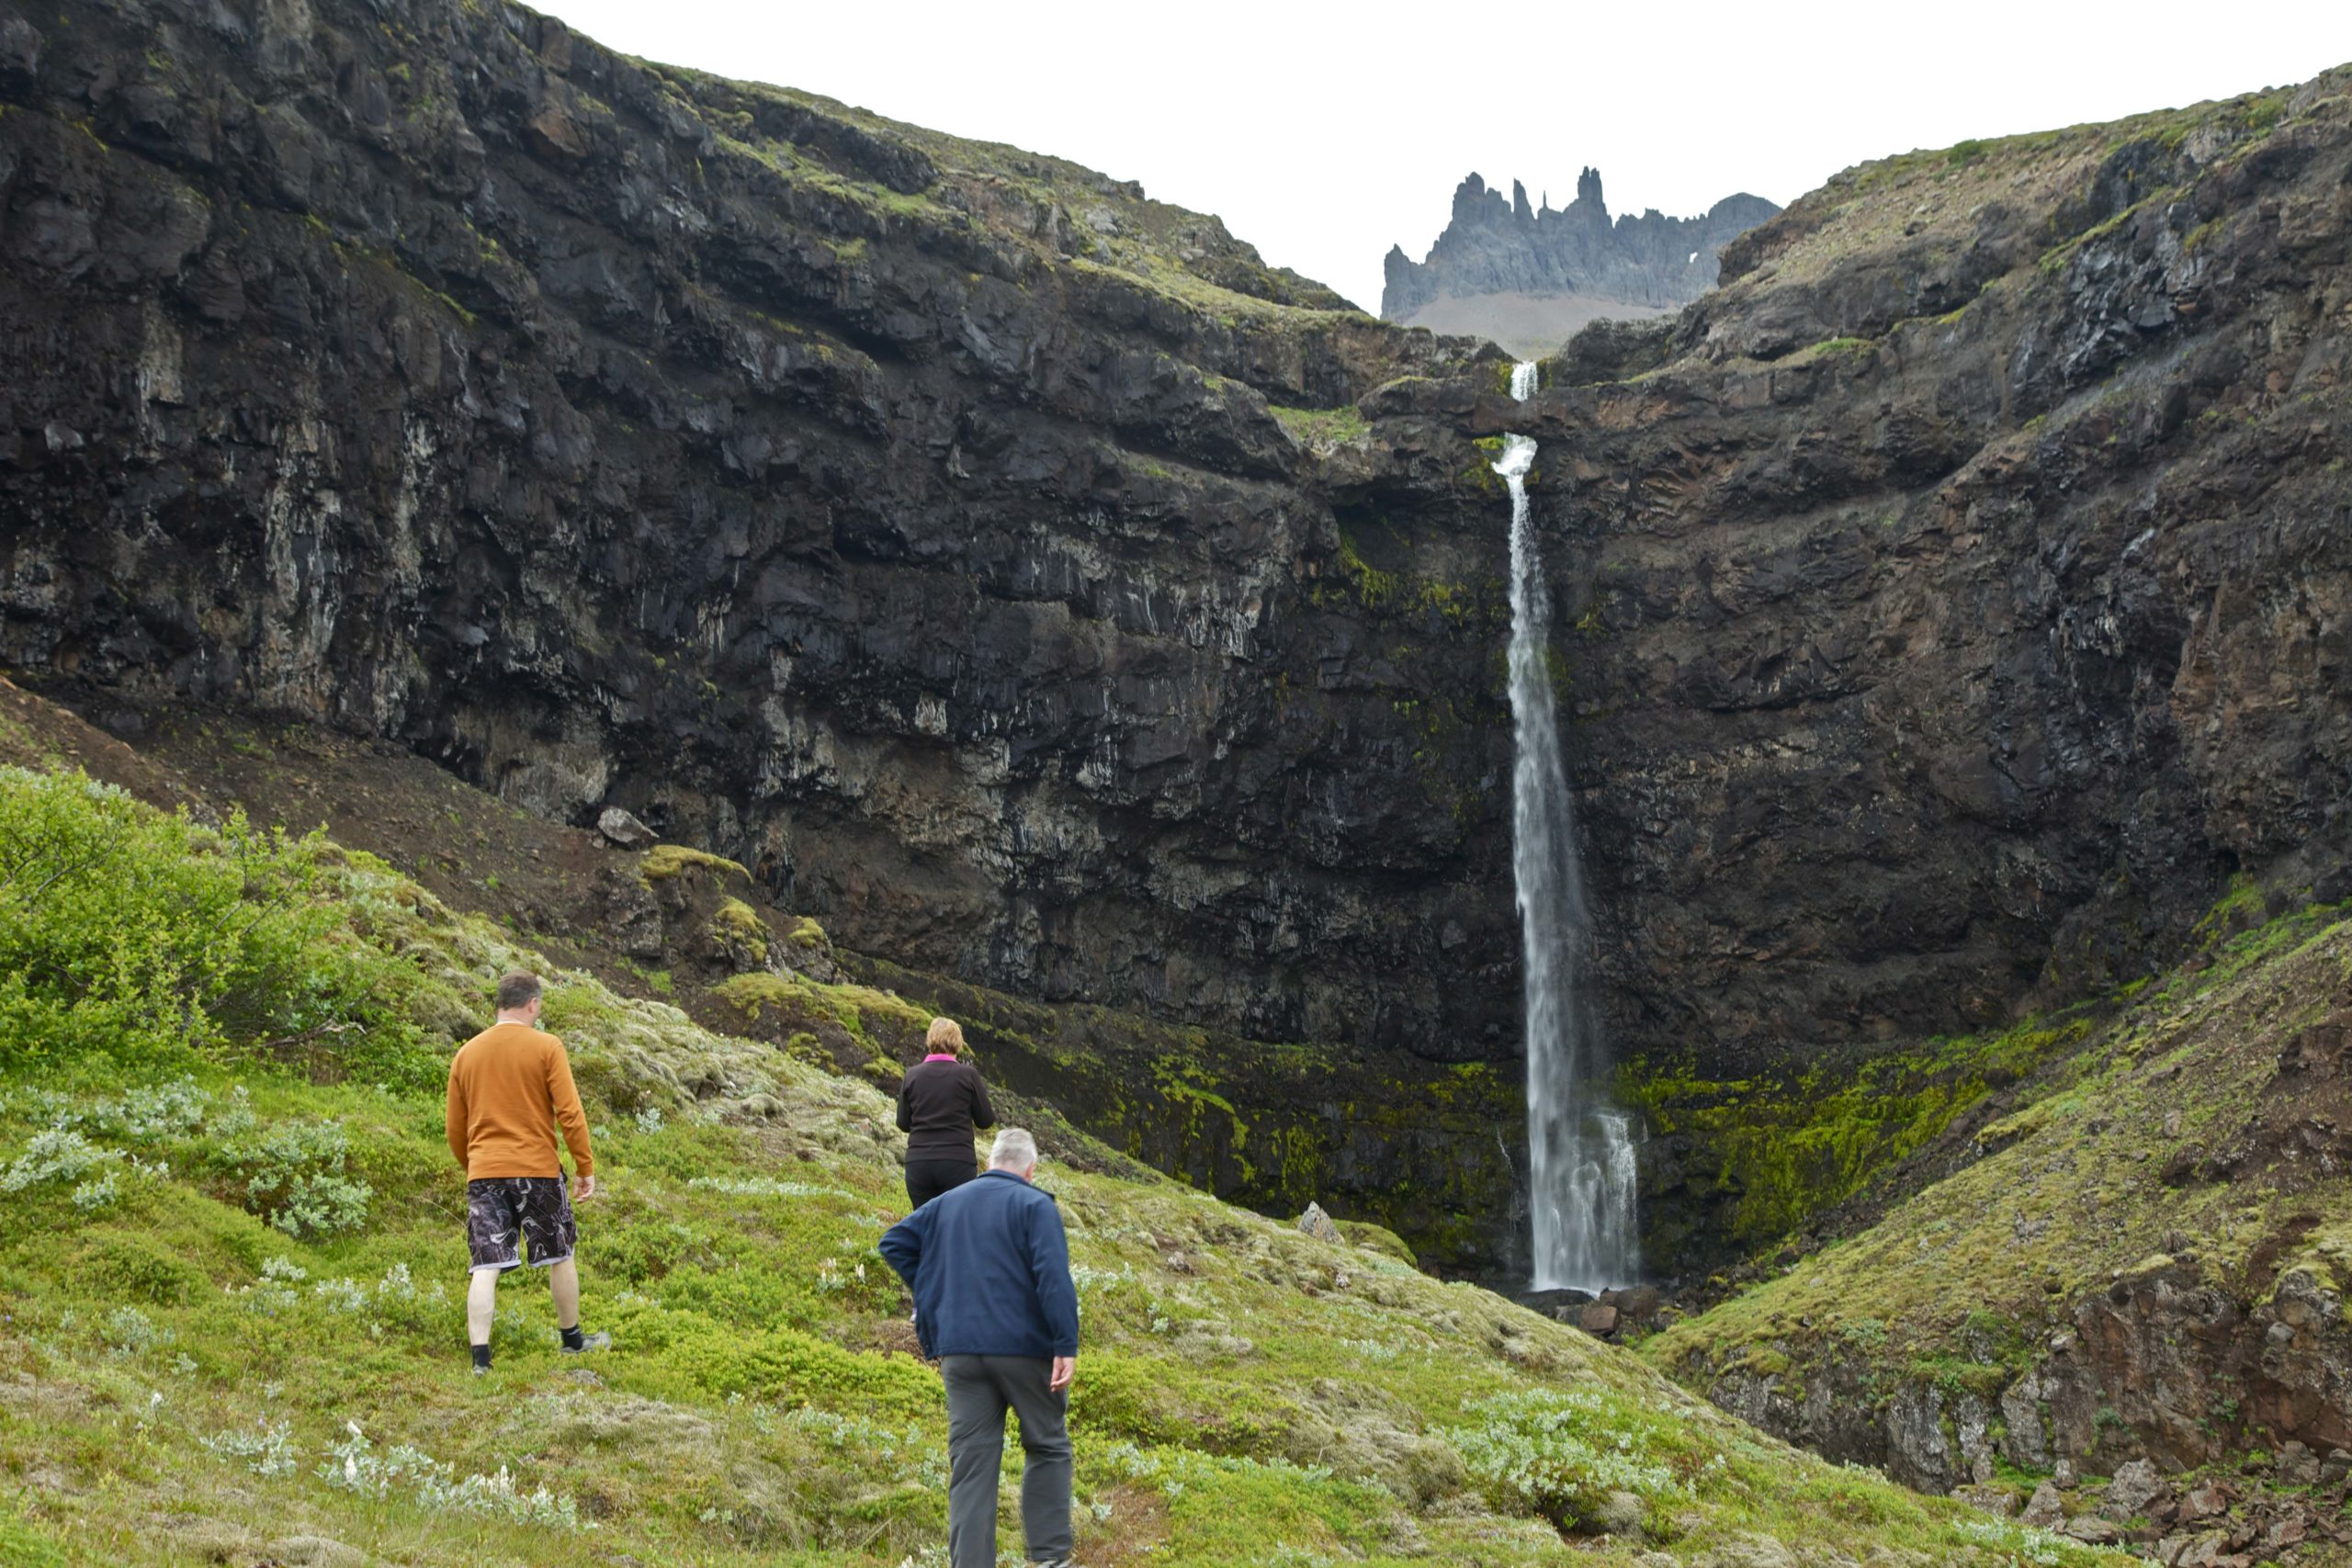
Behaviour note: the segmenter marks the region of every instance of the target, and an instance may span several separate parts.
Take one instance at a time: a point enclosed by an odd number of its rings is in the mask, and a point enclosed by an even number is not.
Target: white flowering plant
[[[1628,1492],[1650,1505],[1688,1499],[1691,1490],[1650,1446],[1646,1422],[1589,1391],[1531,1390],[1504,1393],[1464,1404],[1465,1423],[1440,1430],[1471,1473],[1500,1506],[1540,1515],[1564,1529],[1590,1517],[1611,1492]]]

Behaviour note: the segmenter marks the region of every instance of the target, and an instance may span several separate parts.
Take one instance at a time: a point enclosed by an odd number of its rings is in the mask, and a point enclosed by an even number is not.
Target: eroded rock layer
[[[1736,1062],[1804,1043],[1885,1041],[2007,1020],[2023,996],[2067,997],[2142,976],[2241,869],[2300,894],[2344,861],[2352,731],[2343,666],[2352,609],[2352,107],[2341,71],[2300,89],[2136,121],[1872,164],[1838,178],[1726,253],[1728,285],[1667,325],[1592,328],[1548,367],[1553,386],[1516,417],[1545,445],[1536,493],[1572,549],[1561,581],[1597,906],[1615,929],[1600,957],[1619,1039]]]

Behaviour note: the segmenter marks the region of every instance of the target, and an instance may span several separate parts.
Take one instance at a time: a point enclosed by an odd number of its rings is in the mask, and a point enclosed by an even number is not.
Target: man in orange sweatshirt
[[[468,1325],[475,1374],[487,1373],[498,1276],[521,1265],[526,1242],[531,1265],[548,1269],[564,1351],[575,1353],[609,1347],[609,1334],[584,1335],[580,1327],[575,1220],[555,1140],[558,1122],[571,1153],[582,1200],[593,1199],[597,1190],[587,1123],[561,1041],[535,1028],[542,1010],[541,983],[534,974],[519,972],[503,976],[496,988],[497,1022],[462,1046],[453,1060],[447,1089],[447,1126],[449,1147],[468,1175],[468,1227],[472,1273],[468,1297]]]

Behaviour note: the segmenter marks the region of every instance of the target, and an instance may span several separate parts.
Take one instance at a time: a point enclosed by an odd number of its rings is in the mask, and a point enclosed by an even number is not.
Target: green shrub
[[[1538,1390],[1498,1395],[1465,1406],[1470,1424],[1441,1432],[1498,1505],[1537,1514],[1565,1529],[1590,1517],[1611,1491],[1628,1491],[1651,1505],[1685,1497],[1689,1493],[1672,1471],[1649,1451],[1642,1434],[1616,1419],[1597,1393]]]
[[[93,1145],[80,1132],[52,1127],[37,1134],[4,1173],[0,1173],[0,1192],[14,1193],[55,1182],[74,1183],[120,1159],[120,1153]]]
[[[109,1297],[164,1305],[182,1305],[193,1301],[208,1290],[209,1282],[199,1269],[145,1236],[130,1234],[94,1235],[78,1262],[84,1277]]]
[[[222,1161],[246,1174],[246,1207],[293,1236],[318,1235],[358,1229],[365,1223],[372,1190],[369,1185],[346,1174],[350,1143],[343,1129],[331,1122],[279,1123],[254,1138],[222,1150]]]
[[[240,814],[217,829],[158,812],[119,790],[85,778],[0,768],[0,1066],[30,1066],[96,1056],[148,1068],[243,1044],[282,1054],[324,1053],[348,1070],[408,1080],[419,1072],[414,1029],[400,1021],[393,1006],[410,978],[398,964],[350,939],[324,897],[335,852],[318,833],[300,839],[251,828]]]

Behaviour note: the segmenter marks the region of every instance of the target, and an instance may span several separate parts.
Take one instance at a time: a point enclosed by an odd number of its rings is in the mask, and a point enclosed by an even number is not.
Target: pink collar
[[[953,1062],[958,1059],[954,1054],[943,1054],[936,1053],[928,1055],[923,1060],[925,1064],[935,1062]]]

